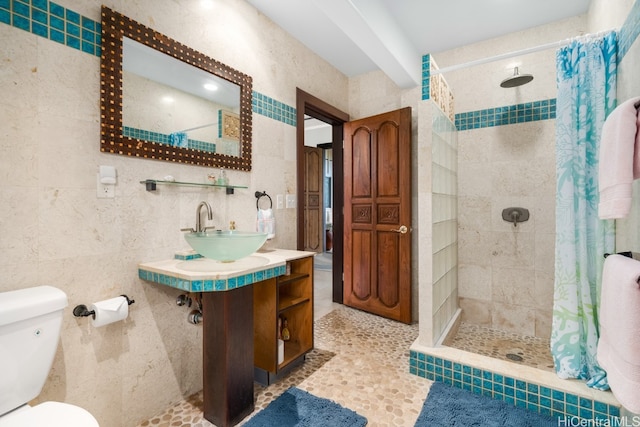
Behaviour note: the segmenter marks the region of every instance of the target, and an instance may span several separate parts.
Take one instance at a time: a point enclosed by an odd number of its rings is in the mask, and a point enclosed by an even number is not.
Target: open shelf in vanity
[[[267,385],[286,374],[304,360],[305,355],[313,348],[313,256],[307,256],[299,259],[289,260],[287,269],[291,273],[254,284],[254,377],[257,382]],[[284,356],[278,361],[278,341],[285,318],[290,337],[284,343]]]

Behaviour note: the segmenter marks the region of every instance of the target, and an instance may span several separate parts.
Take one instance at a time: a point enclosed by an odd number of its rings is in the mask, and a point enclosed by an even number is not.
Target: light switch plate
[[[286,197],[286,208],[295,208],[296,206],[296,196],[293,194],[287,194]]]
[[[284,197],[282,194],[278,194],[276,197],[276,209],[284,209]]]

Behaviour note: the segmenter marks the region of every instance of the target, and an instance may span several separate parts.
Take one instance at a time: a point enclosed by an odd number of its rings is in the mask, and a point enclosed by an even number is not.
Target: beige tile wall
[[[59,400],[81,405],[93,413],[103,427],[132,426],[201,388],[201,330],[186,323],[187,312],[173,303],[179,292],[139,281],[136,272],[136,263],[166,258],[185,246],[179,228],[193,225],[196,204],[207,199],[214,207],[214,223],[224,225],[234,219],[240,228],[253,228],[254,190],[265,190],[271,194],[295,192],[295,128],[254,113],[253,121],[254,161],[252,173],[229,172],[231,182],[250,187],[229,197],[214,191],[191,189],[163,189],[155,194],[145,192],[139,180],[170,175],[186,180],[202,181],[209,169],[102,154],[99,150],[99,59],[6,25],[0,25],[0,59],[2,66],[0,109],[0,228],[3,259],[0,263],[0,291],[50,284],[65,290],[69,298],[61,344],[41,400]],[[548,215],[552,196],[545,191],[531,195],[516,185],[530,185],[532,175],[547,187],[550,173],[542,159],[549,155],[546,137],[539,142],[537,134],[553,134],[549,126],[517,125],[504,128],[461,133],[459,140],[459,227],[460,297],[473,302],[473,313],[484,323],[496,321],[519,325],[533,318],[539,330],[547,331],[542,315],[548,311],[553,217]],[[420,101],[420,88],[401,92],[380,72],[348,79],[241,0],[221,0],[216,11],[203,12],[197,2],[110,1],[106,5],[254,77],[254,90],[293,106],[297,86],[357,118],[407,106],[414,106],[414,240],[414,315],[419,307],[432,307],[433,292],[418,292],[432,278],[430,245],[431,233],[431,106]],[[505,92],[496,85],[512,71],[503,62],[446,75],[456,97],[456,111],[461,112],[554,97],[553,72],[546,59],[523,64],[521,71],[536,74],[536,81],[517,92]],[[582,16],[507,37],[435,55],[441,67],[577,35],[586,29]],[[128,321],[97,329],[70,314],[75,305],[109,298],[125,292],[136,299]],[[503,314],[514,308],[501,300],[489,305],[484,298],[493,293],[494,268],[501,284],[525,270],[534,272],[532,303],[511,319]],[[95,175],[100,164],[114,165],[119,172],[115,199],[95,199]],[[515,233],[496,216],[505,203],[532,205],[532,220]],[[101,2],[94,0],[61,0],[56,3],[99,22]],[[541,158],[524,168],[529,175],[504,178],[504,173],[515,172],[505,155]],[[274,246],[294,248],[295,232],[280,226]],[[637,50],[629,54],[622,72],[629,76],[639,62]],[[295,221],[293,209],[276,212],[279,224]],[[495,184],[511,189],[495,198],[486,189]],[[638,93],[637,81],[627,77],[626,94]],[[421,334],[433,324],[422,319],[431,310],[420,310]],[[617,10],[630,9],[633,0],[615,0]],[[512,291],[495,289],[503,301],[516,298]],[[598,7],[609,8],[610,0],[594,0]],[[484,173],[482,162],[491,164],[491,173]]]
[[[555,237],[555,125],[553,120],[464,131],[459,133],[459,293],[464,320],[516,332],[545,337],[550,334],[553,293]],[[555,97],[555,49],[540,52],[452,72],[446,76],[456,98],[456,112],[470,111]],[[498,54],[561,40],[586,33],[621,28],[635,0],[619,0],[612,2],[599,0],[592,3],[588,15],[572,18],[477,44],[434,55],[442,68],[448,66]],[[640,94],[640,82],[635,71],[640,63],[637,40],[619,67],[618,98],[622,100]],[[640,216],[636,205],[628,220],[618,221],[618,250],[640,250]],[[499,82],[508,75],[513,66],[519,66],[521,72],[535,75],[534,82],[519,88],[507,90],[499,88]],[[500,210],[510,206],[523,206],[531,211],[531,220],[515,228],[501,219]]]
[[[138,280],[136,265],[140,262],[164,259],[187,247],[179,228],[194,226],[197,202],[207,199],[214,208],[214,224],[225,227],[234,219],[240,229],[255,229],[255,190],[278,194],[296,193],[295,127],[255,114],[253,118],[253,172],[228,172],[231,183],[250,187],[227,197],[223,191],[160,187],[156,193],[148,193],[138,181],[172,175],[179,180],[201,182],[211,169],[99,153],[99,58],[0,23],[0,94],[0,235],[0,291],[50,284],[64,290],[69,298],[61,340],[51,374],[39,399],[65,401],[81,406],[93,413],[102,427],[128,427],[147,419],[202,387],[202,329],[187,323],[188,310],[174,304],[180,292]],[[295,107],[296,86],[346,112],[349,80],[242,0],[217,0],[215,10],[204,11],[197,1],[111,1],[106,5],[253,77],[253,90]],[[86,318],[76,319],[71,315],[72,307],[124,294],[136,299],[127,321],[94,329]],[[99,165],[115,165],[118,175],[115,199],[96,199],[96,175]],[[56,3],[99,22],[101,0],[61,0]],[[273,246],[295,249],[295,229],[280,226]],[[295,208],[275,211],[278,224],[295,222]]]
[[[552,305],[555,234],[555,124],[553,119],[512,125],[458,131],[458,214],[459,304],[463,311],[462,320],[518,333],[549,337]],[[451,72],[445,76],[456,98],[456,113],[465,112],[555,98],[555,49],[544,51]],[[435,55],[440,68],[565,39],[580,34],[586,27],[586,16],[565,20]],[[534,74],[531,84],[511,89],[500,88],[499,83],[513,72],[513,66],[520,66],[520,72]],[[501,218],[502,209],[515,206],[529,209],[531,216],[529,221],[515,227]]]
[[[460,273],[460,302],[465,320],[528,335],[547,336],[552,306],[555,233],[555,176],[554,121],[549,120],[459,132],[460,150],[459,241]],[[501,210],[515,206],[528,208],[531,215],[529,221],[514,226],[502,219]]]

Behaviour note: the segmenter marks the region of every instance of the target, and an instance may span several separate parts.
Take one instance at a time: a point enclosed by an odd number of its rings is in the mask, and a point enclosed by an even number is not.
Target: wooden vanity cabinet
[[[289,274],[266,280],[253,285],[254,303],[254,379],[263,385],[267,385],[278,379],[303,362],[305,356],[313,347],[313,256],[308,256],[301,258],[287,261]],[[278,364],[278,352],[279,318],[286,318],[290,335],[290,340],[284,342],[284,359]]]

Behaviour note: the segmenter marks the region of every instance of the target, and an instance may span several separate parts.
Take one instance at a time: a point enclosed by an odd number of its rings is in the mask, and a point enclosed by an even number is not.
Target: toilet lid
[[[36,406],[13,413],[0,418],[0,427],[27,427],[36,426],[59,427],[100,427],[96,420],[89,412],[82,408],[69,404],[58,402],[44,402]]]

